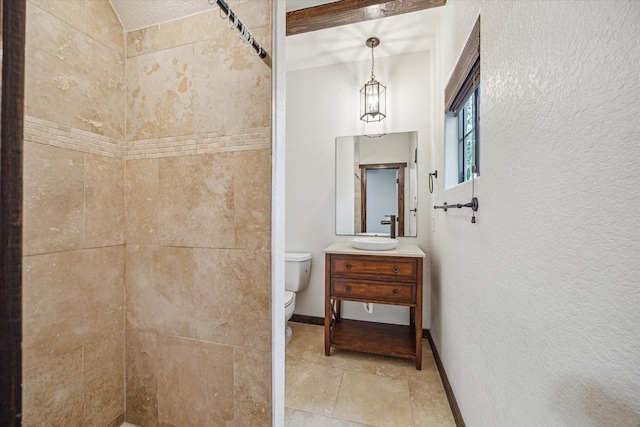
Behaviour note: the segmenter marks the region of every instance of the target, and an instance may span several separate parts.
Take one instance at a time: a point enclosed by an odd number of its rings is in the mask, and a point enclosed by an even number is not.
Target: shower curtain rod
[[[235,28],[237,32],[236,34],[246,43],[251,45],[261,59],[262,59],[268,64],[270,64],[270,59],[267,53],[253,37],[245,25],[239,20],[237,15],[231,10],[224,0],[209,0],[210,5],[215,3],[220,7],[221,11],[225,13],[226,17],[234,25],[230,28]]]

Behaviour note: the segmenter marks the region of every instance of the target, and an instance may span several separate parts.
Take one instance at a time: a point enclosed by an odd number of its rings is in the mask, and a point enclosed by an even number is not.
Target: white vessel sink
[[[390,250],[395,249],[398,243],[398,240],[389,238],[381,237],[375,237],[364,236],[360,237],[354,237],[349,239],[350,243],[356,249],[377,251],[386,250]]]

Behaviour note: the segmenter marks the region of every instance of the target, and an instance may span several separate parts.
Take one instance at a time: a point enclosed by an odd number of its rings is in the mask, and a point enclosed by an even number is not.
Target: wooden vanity
[[[361,352],[412,359],[415,360],[416,368],[421,370],[422,352],[422,282],[424,253],[415,245],[399,243],[396,249],[385,251],[369,251],[354,249],[349,242],[339,242],[325,248],[325,314],[324,318],[325,354],[330,356],[331,347]],[[398,325],[345,319],[341,318],[341,301],[348,301],[405,306],[410,308],[409,325]]]

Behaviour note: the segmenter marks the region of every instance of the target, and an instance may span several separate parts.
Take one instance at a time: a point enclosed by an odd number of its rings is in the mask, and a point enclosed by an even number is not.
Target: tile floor
[[[319,326],[289,322],[294,334],[286,349],[285,418],[287,427],[430,427],[456,427],[428,341],[424,340],[422,370],[416,370],[414,362],[410,360],[372,355],[333,349],[329,358],[324,355],[324,342],[323,327]]]

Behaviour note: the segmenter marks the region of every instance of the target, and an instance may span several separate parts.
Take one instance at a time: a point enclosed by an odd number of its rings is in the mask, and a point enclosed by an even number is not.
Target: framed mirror
[[[402,132],[393,134],[349,136],[336,138],[336,235],[369,235],[388,236],[390,232],[389,216],[396,216],[395,233],[398,237],[417,237],[417,132]]]

